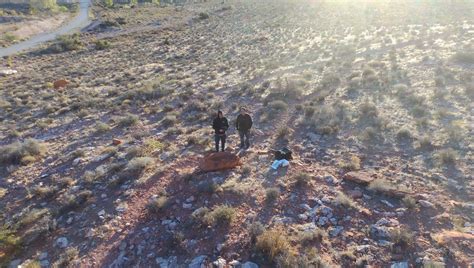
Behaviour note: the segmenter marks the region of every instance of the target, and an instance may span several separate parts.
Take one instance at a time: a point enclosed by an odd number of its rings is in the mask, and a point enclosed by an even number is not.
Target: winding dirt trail
[[[82,28],[86,26],[90,23],[89,15],[89,11],[91,4],[91,0],[81,0],[79,3],[79,11],[77,15],[70,21],[66,24],[57,29],[52,32],[39,34],[27,40],[13,45],[5,48],[0,48],[0,57],[4,57],[12,55],[23,51],[29,49],[33,48],[47,41],[54,40],[57,36],[66,34]]]

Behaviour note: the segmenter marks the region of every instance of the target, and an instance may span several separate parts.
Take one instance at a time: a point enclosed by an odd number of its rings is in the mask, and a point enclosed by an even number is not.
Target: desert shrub
[[[315,107],[311,106],[310,107],[309,105],[304,107],[304,115],[306,118],[310,118],[314,115],[315,111]]]
[[[99,50],[104,50],[110,47],[111,46],[109,41],[105,40],[97,40],[94,44],[96,49]]]
[[[347,120],[348,116],[348,107],[346,103],[338,101],[331,104],[326,104],[320,107],[316,110],[314,114],[309,120],[305,120],[304,124],[306,124],[313,128],[317,133],[322,134],[327,134],[327,135],[336,133],[340,128],[343,123]]]
[[[50,213],[49,209],[43,208],[45,209],[32,209],[23,214],[20,218],[17,223],[17,227],[20,228],[31,224],[46,216],[50,215]]]
[[[48,198],[52,197],[56,194],[58,190],[56,187],[52,186],[37,186],[33,188],[33,193],[34,195],[39,197],[40,198]]]
[[[280,190],[276,187],[272,187],[267,189],[266,190],[266,201],[269,203],[273,202],[278,198],[280,194]]]
[[[248,165],[243,165],[241,168],[242,175],[247,176],[252,172],[252,168],[251,165],[246,164]]]
[[[148,167],[153,163],[153,158],[147,157],[136,157],[127,163],[126,168],[128,170],[134,172],[140,172],[147,168]]]
[[[61,207],[58,209],[57,214],[62,215],[77,208],[78,208],[89,200],[92,196],[92,192],[88,190],[84,190],[76,194],[70,194],[66,195],[62,201],[60,203]]]
[[[340,83],[341,81],[339,77],[338,73],[324,73],[322,79],[321,77],[320,86],[318,86],[322,89],[325,89],[337,87]]]
[[[303,172],[298,172],[300,173],[295,174],[293,178],[297,186],[304,186],[308,184],[311,180],[311,176],[307,173]]]
[[[402,199],[402,203],[410,210],[413,210],[417,208],[417,204],[416,200],[412,197],[407,195]]]
[[[257,221],[250,224],[249,223],[248,229],[247,227],[252,243],[254,243],[256,242],[256,238],[262,234],[265,230],[265,228],[263,224],[261,222]]]
[[[93,183],[95,183],[101,179],[106,175],[106,171],[104,167],[105,166],[100,166],[93,170],[89,170],[85,172],[82,178],[84,182],[92,184]]]
[[[66,35],[60,36],[57,38],[55,43],[50,47],[50,51],[55,52],[63,52],[67,51],[78,50],[82,48],[83,47],[83,43],[80,39],[80,35],[78,34],[73,34],[71,35]]]
[[[359,138],[361,140],[367,142],[373,142],[378,137],[378,133],[374,127],[367,127],[360,133]]]
[[[289,127],[287,126],[283,126],[279,128],[277,132],[277,138],[280,139],[284,139],[288,137],[288,136],[291,132]]]
[[[22,159],[26,157],[31,158],[32,157],[36,159],[42,156],[46,153],[46,145],[34,139],[28,139],[23,142],[18,142],[4,146],[0,146],[0,163],[9,164],[19,164],[23,162]]]
[[[20,249],[21,245],[21,238],[16,235],[13,231],[9,229],[5,226],[0,226],[0,252],[2,253],[0,256],[0,266],[4,267],[8,267],[7,263],[8,263],[9,259],[14,255],[16,251]]]
[[[202,13],[199,13],[198,17],[200,20],[204,20],[209,19],[210,16],[208,16],[210,15],[204,12],[200,12]]]
[[[431,143],[432,138],[426,135],[421,137],[420,137],[418,141],[419,143],[419,148],[422,149],[428,149],[432,147],[432,141]]]
[[[442,76],[436,76],[435,79],[435,86],[438,87],[444,87],[446,85],[446,81],[444,77]]]
[[[110,126],[108,124],[101,122],[97,122],[95,126],[95,129],[97,133],[105,133],[109,131],[110,130]]]
[[[424,261],[423,260],[422,268],[445,268],[446,266],[444,262],[440,262],[428,260]]]
[[[235,208],[225,205],[216,206],[213,210],[206,214],[205,219],[206,222],[211,225],[225,225],[229,224],[234,220],[236,211]]]
[[[415,117],[422,117],[428,114],[427,107],[424,105],[417,105],[413,106],[411,110],[410,109],[411,114]]]
[[[24,262],[21,266],[21,267],[28,268],[41,268],[41,265],[39,261],[35,260],[28,260]]]
[[[366,100],[362,103],[360,104],[359,108],[360,116],[364,118],[372,118],[377,117],[378,113],[378,110],[376,105],[372,102]]]
[[[79,256],[79,250],[76,248],[72,247],[68,247],[65,251],[60,254],[58,260],[55,261],[52,265],[53,268],[68,267],[70,266],[71,262],[78,258]]]
[[[391,231],[390,236],[391,239],[394,244],[404,247],[406,247],[410,246],[413,241],[414,234],[409,230],[407,228],[401,227],[400,228],[396,228]]]
[[[404,84],[397,84],[393,86],[393,89],[397,95],[401,97],[408,93],[408,86]]]
[[[361,169],[361,160],[358,156],[354,155],[352,155],[349,160],[347,160],[341,163],[340,166],[345,172],[359,170]]]
[[[316,241],[317,241],[321,242],[323,239],[328,237],[328,236],[327,232],[323,229],[315,228],[316,229],[303,231],[298,232],[297,240],[301,243],[303,244],[310,243]]]
[[[168,128],[166,127],[170,127],[173,126],[175,123],[176,125],[177,120],[176,116],[172,115],[168,115],[166,116],[165,116],[161,122],[162,126]]]
[[[412,137],[412,135],[410,129],[408,127],[404,126],[397,131],[396,135],[397,139],[402,140],[411,139]]]
[[[197,209],[191,214],[191,216],[193,221],[198,223],[201,224],[206,224],[206,216],[209,214],[210,210],[206,207],[201,207]]]
[[[255,246],[257,253],[261,254],[269,261],[275,263],[278,257],[282,256],[289,253],[291,249],[289,241],[285,234],[281,230],[273,229],[271,230],[267,230],[257,237],[257,240]]]
[[[458,153],[453,149],[449,148],[447,149],[436,151],[434,156],[437,161],[439,165],[454,165],[456,162],[458,157]]]
[[[212,194],[216,192],[219,188],[219,185],[215,183],[212,181],[207,181],[199,184],[198,187],[197,186],[199,192],[203,193]]]
[[[362,76],[365,77],[373,76],[375,75],[375,71],[373,69],[369,68],[365,68],[362,73]]]
[[[471,99],[474,99],[474,82],[470,82],[472,83],[469,83],[465,85],[464,94]]]
[[[288,109],[288,105],[283,101],[279,100],[276,100],[269,103],[269,108],[270,108],[272,112],[277,112],[277,113],[285,111]]]
[[[152,138],[148,138],[150,139],[146,139],[142,147],[141,146],[142,150],[141,151],[143,155],[147,155],[145,156],[151,155],[156,152],[159,151],[163,150],[165,148],[165,144],[159,140]]]
[[[370,183],[368,187],[369,190],[382,193],[388,192],[392,190],[395,190],[396,188],[391,182],[385,179],[376,179]]]
[[[71,159],[76,159],[74,158],[82,157],[86,156],[86,150],[80,148],[75,150],[71,153]]]
[[[356,207],[356,205],[354,201],[344,193],[342,192],[338,192],[334,201],[335,204],[339,206],[344,206],[342,207],[349,208]]]
[[[118,125],[122,127],[126,127],[134,125],[138,123],[139,119],[139,118],[137,115],[131,114],[130,113],[118,119]]]
[[[0,198],[4,197],[7,193],[9,191],[7,189],[3,188],[0,187]]]
[[[453,60],[456,62],[464,64],[474,64],[474,51],[459,51],[452,56],[452,60]]]
[[[362,82],[362,79],[359,77],[354,77],[350,79],[348,83],[349,84],[349,88],[351,89],[355,89],[360,87]]]
[[[165,196],[160,196],[162,197],[155,198],[151,200],[150,201],[147,205],[147,208],[150,213],[154,214],[158,214],[168,207],[169,207],[170,203],[169,199]]]

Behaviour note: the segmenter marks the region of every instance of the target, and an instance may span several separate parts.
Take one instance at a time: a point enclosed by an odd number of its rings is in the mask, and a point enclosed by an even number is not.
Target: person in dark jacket
[[[250,130],[253,124],[252,118],[251,117],[247,112],[247,110],[243,107],[241,107],[240,112],[240,113],[237,118],[236,123],[236,129],[238,130],[240,138],[240,143],[241,141],[240,148],[243,149],[248,149],[250,146]]]
[[[213,128],[215,131],[215,146],[217,153],[219,150],[219,141],[221,144],[221,150],[223,151],[225,150],[226,132],[229,127],[228,121],[223,115],[222,111],[218,110],[217,116],[213,121]]]

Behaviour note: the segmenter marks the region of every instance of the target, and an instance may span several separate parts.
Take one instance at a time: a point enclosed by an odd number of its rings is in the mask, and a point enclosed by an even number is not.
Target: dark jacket
[[[239,114],[236,121],[236,129],[240,131],[246,131],[250,130],[253,124],[253,122],[251,116],[248,114],[243,114],[245,115]]]
[[[212,126],[215,131],[215,134],[224,135],[225,135],[225,131],[229,128],[228,120],[224,117],[221,118],[217,117],[213,120],[213,124]],[[220,130],[223,130],[223,132],[220,132]]]

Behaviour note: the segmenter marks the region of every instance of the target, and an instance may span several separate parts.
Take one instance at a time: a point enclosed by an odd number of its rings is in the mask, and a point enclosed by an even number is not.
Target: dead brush
[[[264,258],[270,262],[275,263],[277,262],[279,256],[283,256],[283,255],[291,253],[291,246],[288,238],[285,233],[280,230],[274,229],[269,230],[265,230],[262,234],[258,236],[255,246],[256,253],[261,254]]]

